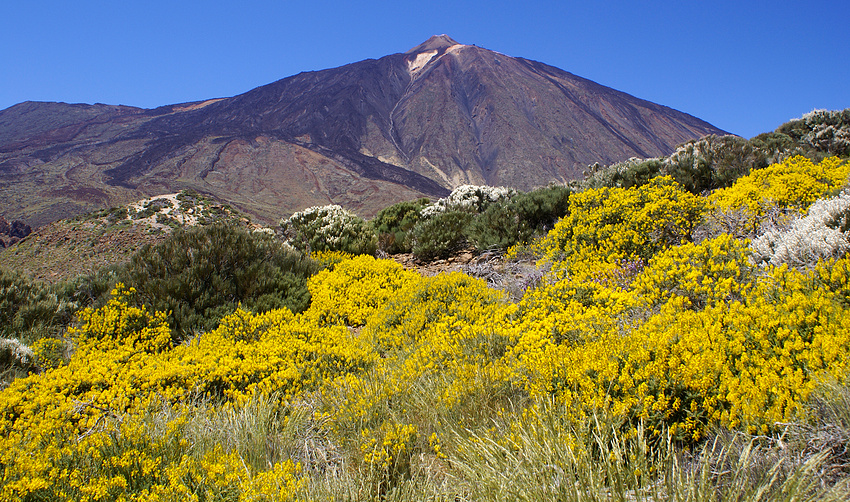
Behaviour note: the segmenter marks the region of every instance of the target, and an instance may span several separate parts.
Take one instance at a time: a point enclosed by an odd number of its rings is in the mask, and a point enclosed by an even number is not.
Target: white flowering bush
[[[801,139],[807,143],[817,149],[832,155],[838,155],[850,152],[850,115],[847,110],[839,111],[831,111],[819,109],[805,114],[801,119],[809,130]]]
[[[785,135],[797,142],[803,148],[808,149],[828,155],[850,155],[850,109],[829,111],[829,110],[818,109],[805,114],[800,118],[787,122],[778,128],[777,132]]]
[[[338,205],[327,205],[312,207],[296,213],[287,219],[282,220],[280,224],[289,243],[296,248],[305,252],[330,251],[340,251],[356,254],[374,254],[377,248],[377,237],[373,229],[361,218]]]
[[[424,208],[419,215],[423,220],[448,211],[462,211],[474,213],[479,213],[483,211],[490,205],[495,202],[507,199],[516,194],[515,190],[510,188],[472,185],[461,185],[454,189],[447,197],[440,199],[433,204]]]
[[[21,342],[16,338],[0,338],[0,390],[4,388],[13,380],[18,377],[24,376],[31,371],[37,370],[36,358],[32,350]]]
[[[753,259],[757,264],[779,265],[784,264],[797,268],[809,268],[817,264],[819,260],[831,258],[840,258],[850,250],[850,193],[845,192],[836,197],[816,201],[809,209],[807,216],[796,219],[787,230],[770,230],[752,241]]]
[[[35,357],[33,351],[28,347],[22,343],[16,338],[0,338],[0,366],[4,367],[9,366],[29,367],[35,365]]]
[[[261,227],[252,230],[252,233],[257,234],[264,234],[273,237],[276,235],[275,230],[271,228],[267,227]]]

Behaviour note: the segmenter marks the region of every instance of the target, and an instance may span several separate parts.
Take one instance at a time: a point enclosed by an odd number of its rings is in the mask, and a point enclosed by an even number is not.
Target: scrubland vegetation
[[[175,232],[167,241],[140,250],[129,263],[63,284],[45,285],[8,272],[0,276],[4,338],[0,348],[4,388],[0,393],[0,459],[3,500],[449,500],[638,500],[715,501],[738,500],[847,500],[850,496],[850,359],[850,207],[848,203],[847,112],[818,112],[754,140],[708,138],[682,147],[674,156],[592,169],[584,183],[523,193],[489,187],[462,187],[442,201],[397,203],[367,222],[337,207],[311,208],[281,222],[287,241],[225,223]],[[374,255],[411,251],[421,259],[439,258],[465,246],[504,252],[505,265],[525,263],[537,272],[494,287],[485,280],[458,272],[426,277]]]

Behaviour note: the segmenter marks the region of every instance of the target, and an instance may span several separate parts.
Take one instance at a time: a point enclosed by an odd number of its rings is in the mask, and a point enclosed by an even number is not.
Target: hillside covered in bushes
[[[141,247],[126,263],[68,281],[44,283],[5,270],[1,277],[3,386],[0,392],[0,499],[11,500],[846,500],[850,495],[850,359],[850,228],[848,112],[817,112],[753,140],[708,137],[682,146],[672,157],[590,168],[585,182],[522,193],[495,187],[460,187],[443,200],[396,203],[368,222],[335,206],[309,208],[281,221],[280,229],[255,231],[222,222],[177,230],[160,242]],[[408,251],[422,261],[448,256],[463,247],[501,256],[484,267],[426,277],[385,257]]]

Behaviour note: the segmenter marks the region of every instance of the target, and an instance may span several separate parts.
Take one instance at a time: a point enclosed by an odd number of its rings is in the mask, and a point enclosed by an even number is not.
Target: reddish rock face
[[[189,188],[208,193],[269,222],[312,205],[337,203],[368,217],[392,202],[421,197],[440,197],[462,183],[509,186],[524,190],[577,178],[586,165],[670,154],[678,143],[722,131],[694,117],[600,85],[545,64],[458,43],[441,34],[408,51],[327,70],[301,73],[236,96],[145,110],[123,106],[22,103],[0,112],[0,185],[9,195],[0,205],[0,213],[38,225],[91,210]]]

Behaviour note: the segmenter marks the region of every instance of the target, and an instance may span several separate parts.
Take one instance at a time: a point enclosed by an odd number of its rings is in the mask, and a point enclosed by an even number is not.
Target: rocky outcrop
[[[5,248],[18,242],[29,235],[32,231],[31,227],[24,222],[15,220],[11,224],[4,218],[0,215],[0,247]]]

